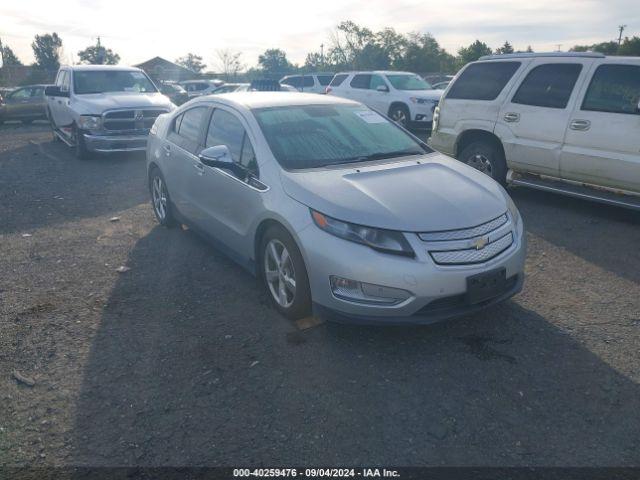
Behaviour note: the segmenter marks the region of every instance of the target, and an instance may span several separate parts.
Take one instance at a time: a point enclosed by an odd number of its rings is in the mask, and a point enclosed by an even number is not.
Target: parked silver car
[[[471,312],[511,297],[523,287],[525,247],[522,220],[513,202],[497,182],[468,166],[433,151],[402,128],[362,104],[346,99],[312,94],[252,92],[201,97],[157,119],[151,131],[147,148],[148,178],[154,211],[160,223],[167,226],[183,223],[211,238],[218,247],[262,279],[276,308],[289,318],[301,318],[313,312],[333,319],[385,323],[427,323]]]

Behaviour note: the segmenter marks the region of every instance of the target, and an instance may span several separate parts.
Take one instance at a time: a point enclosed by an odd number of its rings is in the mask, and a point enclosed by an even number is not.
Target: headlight
[[[373,249],[378,251],[412,257],[416,256],[408,242],[401,232],[374,228],[343,222],[327,216],[311,209],[312,217],[316,225],[321,229],[331,234],[346,240],[366,245]]]
[[[100,129],[102,125],[102,121],[100,116],[86,115],[81,115],[78,124],[79,128],[83,130],[96,130]]]
[[[521,217],[519,211],[510,196],[507,195],[506,200],[507,198],[508,209],[511,216],[513,220],[515,225],[517,226],[519,225],[521,221]]]

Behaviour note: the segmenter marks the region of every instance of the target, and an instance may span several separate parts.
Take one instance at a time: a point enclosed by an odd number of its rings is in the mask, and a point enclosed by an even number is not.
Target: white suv
[[[408,72],[382,71],[371,72],[362,72],[340,73],[335,76],[327,89],[326,93],[358,101],[388,116],[395,121],[406,127],[430,127],[434,111],[444,90],[435,90],[431,85],[418,75]]]
[[[334,76],[334,73],[314,73],[310,74],[299,74],[286,76],[281,79],[279,83],[291,86],[302,92],[324,94],[328,85],[329,85]]]
[[[430,143],[432,147],[477,168],[502,183],[511,183],[634,208],[640,208],[640,57],[609,57],[596,53],[582,53],[518,54],[483,57],[480,61],[467,65],[455,78],[445,92],[435,115]]]

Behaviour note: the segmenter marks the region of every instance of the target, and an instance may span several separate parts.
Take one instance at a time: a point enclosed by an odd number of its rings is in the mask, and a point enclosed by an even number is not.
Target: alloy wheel
[[[468,165],[490,176],[492,175],[492,165],[490,160],[484,155],[479,153],[474,153],[476,154],[471,155],[467,161]]]
[[[152,197],[154,209],[156,214],[161,221],[165,221],[167,210],[167,193],[165,185],[161,177],[157,175],[153,178],[152,187]]]
[[[396,122],[404,126],[405,126],[407,121],[407,117],[405,113],[402,109],[398,109],[394,111],[392,115],[392,119]]]
[[[272,239],[266,244],[264,255],[264,271],[267,284],[272,295],[277,304],[284,308],[289,308],[293,303],[295,299],[296,287],[296,281],[295,272],[292,259],[287,249],[283,243],[276,239]]]

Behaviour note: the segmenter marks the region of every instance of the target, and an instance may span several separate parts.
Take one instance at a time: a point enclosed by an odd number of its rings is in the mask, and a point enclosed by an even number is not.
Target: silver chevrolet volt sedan
[[[473,312],[506,299],[521,290],[524,278],[525,240],[521,215],[504,189],[491,178],[455,160],[438,153],[387,118],[357,102],[331,96],[280,92],[249,92],[200,97],[157,119],[147,145],[148,178],[153,208],[159,222],[168,227],[182,223],[210,239],[214,245],[261,278],[276,309],[293,320],[313,313],[328,319],[368,323],[428,323]]]

